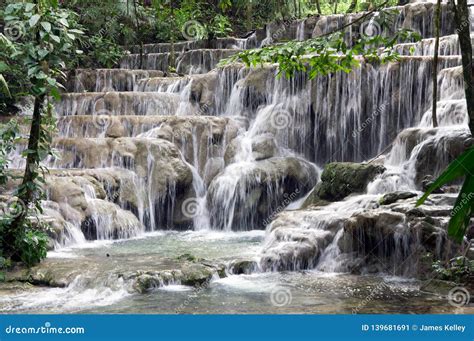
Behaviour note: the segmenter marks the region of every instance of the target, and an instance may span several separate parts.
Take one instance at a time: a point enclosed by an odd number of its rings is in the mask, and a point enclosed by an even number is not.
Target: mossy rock
[[[368,183],[372,181],[377,175],[383,173],[386,168],[380,165],[359,163],[341,162],[334,162],[326,165],[321,177],[321,182],[316,186],[315,191],[318,198],[328,201],[337,201],[341,200],[350,194],[364,192]]]
[[[313,188],[308,196],[305,200],[302,206],[303,209],[307,208],[311,206],[325,206],[329,204],[330,204],[330,202],[326,200],[321,199],[318,195],[317,193],[318,185]]]
[[[186,264],[182,269],[183,276],[181,279],[181,284],[189,286],[200,286],[207,282],[209,282],[212,278],[214,273],[213,269],[207,266],[200,264]]]
[[[178,260],[192,262],[197,262],[203,259],[201,259],[189,253],[185,253],[177,257]]]

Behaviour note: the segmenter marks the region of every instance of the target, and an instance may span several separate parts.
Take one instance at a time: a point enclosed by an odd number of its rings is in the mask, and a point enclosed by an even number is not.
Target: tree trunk
[[[42,118],[41,113],[45,97],[45,95],[40,96],[35,98],[33,115],[32,120],[28,145],[28,151],[26,162],[25,170],[21,186],[18,192],[19,203],[21,206],[18,216],[14,218],[11,224],[6,229],[4,237],[4,246],[7,256],[15,259],[15,244],[16,236],[21,234],[21,229],[25,226],[25,222],[28,217],[28,208],[34,200],[36,194],[33,187],[29,185],[35,181],[38,174],[38,167],[40,160],[38,152]]]
[[[143,65],[143,41],[141,32],[140,28],[140,24],[138,18],[137,1],[135,0],[133,0],[135,17],[136,27],[137,37],[139,41],[139,47],[140,45],[139,52],[139,69],[142,69]]]
[[[451,4],[454,9],[454,11],[458,37],[461,50],[464,84],[466,101],[469,120],[469,127],[472,135],[474,135],[474,98],[472,58],[472,47],[470,35],[469,8],[468,10],[467,0],[458,0],[457,5],[451,0]]]
[[[170,53],[169,59],[168,72],[170,69],[170,67],[174,69],[175,67],[175,39],[174,32],[171,32]],[[171,4],[171,21],[175,26],[175,22],[174,9],[173,4]]]
[[[352,0],[352,1],[349,8],[348,9],[346,13],[353,13],[356,9],[358,1],[356,0]]]
[[[320,14],[321,16],[322,12],[321,9],[320,0],[316,0],[316,6],[318,14]]]
[[[433,84],[432,89],[433,87],[432,96],[432,121],[433,127],[438,127],[437,114],[437,99],[438,91],[437,84],[438,64],[439,44],[440,32],[441,0],[437,0],[437,4],[435,18],[435,42],[433,63],[432,80]]]

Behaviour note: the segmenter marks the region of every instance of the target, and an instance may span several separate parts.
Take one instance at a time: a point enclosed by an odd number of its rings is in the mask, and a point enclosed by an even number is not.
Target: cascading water
[[[135,46],[117,70],[77,70],[67,86],[69,91],[56,106],[60,130],[53,144],[61,156],[46,160],[51,172],[47,178],[48,195],[43,218],[53,223],[55,247],[60,254],[63,247],[101,245],[115,238],[122,241],[110,245],[111,262],[104,262],[101,250],[80,255],[99,265],[100,280],[92,281],[75,272],[67,275],[77,279],[67,289],[67,295],[85,294],[93,285],[99,297],[111,293],[122,299],[144,282],[155,288],[166,284],[181,285],[186,269],[170,270],[196,237],[192,251],[199,255],[201,245],[207,245],[205,257],[225,259],[227,268],[246,274],[243,263],[231,263],[240,256],[253,265],[252,270],[272,271],[314,269],[324,272],[389,273],[410,276],[416,271],[416,260],[401,269],[425,236],[407,216],[415,201],[380,205],[381,196],[395,191],[420,192],[427,174],[437,175],[450,160],[443,152],[457,155],[469,140],[459,53],[451,14],[443,7],[443,23],[439,72],[438,129],[431,128],[431,83],[433,26],[431,21],[432,5],[421,3],[401,7],[394,27],[414,27],[425,39],[420,43],[399,44],[396,49],[403,55],[413,48],[416,56],[402,56],[399,62],[381,65],[361,61],[361,67],[348,74],[338,73],[310,80],[300,72],[293,79],[277,78],[277,65],[249,68],[237,63],[215,69],[220,59],[245,49],[284,39],[303,40],[329,31],[354,19],[352,15],[337,15],[266,26],[266,35],[258,31],[246,39],[219,39],[212,43],[196,41],[174,44],[177,74],[169,72],[170,44],[145,44],[141,70],[135,70],[140,65],[140,52]],[[368,184],[366,193],[352,195],[341,201],[308,208],[304,204],[320,179],[321,167],[332,161],[368,161],[391,146],[390,153],[372,162],[385,165],[385,171]],[[437,214],[435,252],[441,256],[445,250],[444,214],[456,197],[447,194],[433,197],[431,210]],[[348,34],[348,42],[360,34],[359,27],[353,27]],[[17,154],[12,163],[15,169],[24,165]],[[237,253],[223,252],[221,244],[237,249]],[[161,234],[160,230],[195,230],[191,232],[168,232]],[[261,246],[263,232],[250,231],[266,229],[265,240]],[[375,18],[368,28],[377,29]],[[212,278],[219,277],[213,268]],[[101,275],[112,272],[115,277]]]

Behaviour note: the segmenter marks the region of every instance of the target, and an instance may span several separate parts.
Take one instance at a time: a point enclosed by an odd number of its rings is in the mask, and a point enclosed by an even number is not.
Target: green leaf
[[[58,21],[60,23],[64,26],[67,27],[69,27],[69,25],[68,21],[64,18],[59,18]]]
[[[60,101],[61,97],[61,95],[58,89],[54,87],[55,88],[51,88],[50,92],[54,99],[58,101]]]
[[[445,184],[468,174],[469,172],[474,173],[474,147],[471,147],[452,162],[450,164],[447,168],[436,180],[428,189],[422,197],[418,200],[416,205],[418,206],[424,203],[425,201],[432,192]]]
[[[462,242],[467,229],[470,224],[470,219],[473,213],[474,209],[474,176],[468,175],[465,180],[455,204],[451,213],[451,218],[448,227],[448,235],[453,238],[456,242],[460,243]]]
[[[25,10],[26,12],[30,12],[36,5],[33,3],[27,3],[25,6]]]
[[[0,62],[0,72],[3,72],[10,69],[10,67],[5,62],[1,61]]]
[[[49,51],[45,49],[40,49],[38,52],[38,56],[41,60],[45,59],[43,58],[48,55]]]
[[[58,8],[59,2],[58,4],[58,0],[49,0],[50,3],[53,8]]]
[[[84,32],[80,30],[76,29],[70,29],[69,32],[72,33],[81,35],[85,33]]]
[[[29,19],[29,23],[30,27],[34,27],[38,22],[40,20],[41,16],[37,14],[34,15],[30,17],[32,18]]]
[[[51,32],[51,24],[48,22],[42,22],[40,23],[43,28],[47,33]]]
[[[52,35],[51,33],[50,38],[56,42],[56,43],[60,43],[60,38],[57,36],[53,34]]]

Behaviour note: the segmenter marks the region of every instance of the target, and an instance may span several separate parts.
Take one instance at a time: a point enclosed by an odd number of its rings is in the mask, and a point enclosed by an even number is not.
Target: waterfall
[[[55,106],[58,119],[58,133],[52,143],[58,153],[44,162],[52,170],[47,180],[48,192],[46,218],[55,223],[54,239],[58,248],[93,240],[128,239],[158,230],[205,230],[230,231],[267,230],[260,260],[262,270],[315,269],[322,271],[392,271],[398,260],[404,260],[420,242],[420,236],[405,217],[408,204],[393,209],[379,204],[381,195],[397,191],[420,192],[431,176],[437,175],[450,160],[462,150],[469,138],[458,43],[451,12],[443,4],[438,84],[438,129],[431,128],[433,25],[433,4],[417,3],[399,7],[392,31],[407,26],[420,32],[423,41],[398,44],[395,49],[402,55],[400,60],[385,64],[360,62],[360,66],[349,73],[338,72],[312,79],[300,71],[291,80],[278,75],[278,65],[247,67],[239,63],[218,67],[219,61],[242,50],[281,40],[301,40],[327,33],[356,19],[360,14],[334,15],[273,23],[245,38],[223,38],[212,41],[195,41],[144,45],[142,58],[136,45],[122,60],[119,69],[77,70],[70,75],[66,92]],[[366,192],[317,208],[304,209],[303,201],[320,181],[321,167],[332,161],[367,162],[388,148],[389,152],[377,160],[387,169],[368,184]],[[346,40],[349,45],[364,32],[370,34],[379,29],[377,12],[364,27],[354,26],[347,33]],[[18,169],[24,165],[18,149],[10,166]],[[448,199],[442,197],[432,205],[444,213]],[[382,258],[389,266],[362,262],[372,256]],[[171,49],[175,51],[175,70],[169,71]],[[375,248],[373,255],[361,246],[362,241]],[[443,242],[440,238],[437,252],[441,255]]]

